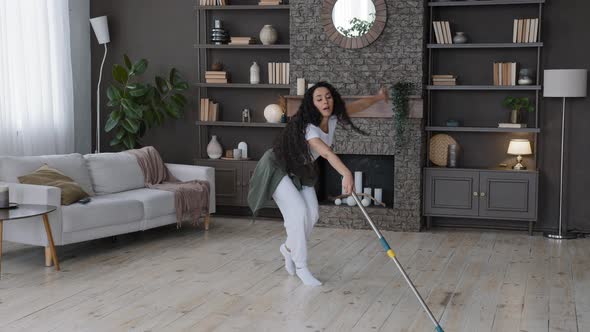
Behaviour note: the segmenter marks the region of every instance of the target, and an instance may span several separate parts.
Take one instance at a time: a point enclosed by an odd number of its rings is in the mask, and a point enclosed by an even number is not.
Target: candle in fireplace
[[[376,201],[376,202],[373,204],[378,205],[380,204],[377,202],[382,202],[382,188],[375,188],[374,191],[374,197]]]
[[[354,172],[355,188],[355,192],[358,193],[362,193],[362,172],[358,171],[356,171]]]

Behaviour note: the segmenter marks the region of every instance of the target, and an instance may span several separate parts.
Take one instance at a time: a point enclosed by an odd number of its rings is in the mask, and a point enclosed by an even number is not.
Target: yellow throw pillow
[[[19,182],[23,184],[43,185],[57,187],[61,189],[61,205],[69,205],[78,201],[81,199],[89,196],[81,187],[81,186],[59,171],[50,167],[45,164],[34,172],[30,174],[18,177]]]

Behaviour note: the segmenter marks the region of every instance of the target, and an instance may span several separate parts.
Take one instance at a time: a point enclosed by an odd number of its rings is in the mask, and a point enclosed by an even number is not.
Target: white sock
[[[280,247],[280,251],[284,257],[285,263],[285,268],[287,272],[291,275],[295,275],[295,265],[292,259],[291,254],[287,249],[284,243]]]
[[[301,268],[296,268],[296,273],[297,275],[305,285],[310,286],[320,286],[323,284],[313,276],[307,267],[303,267]]]

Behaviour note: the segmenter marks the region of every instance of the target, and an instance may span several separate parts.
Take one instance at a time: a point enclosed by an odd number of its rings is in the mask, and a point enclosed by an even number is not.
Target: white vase
[[[212,135],[212,140],[208,143],[207,148],[207,155],[212,159],[218,159],[222,156],[223,150],[220,144],[217,139],[217,135]]]
[[[270,45],[274,44],[277,40],[278,38],[278,34],[275,28],[271,25],[264,25],[259,34],[260,41],[261,41],[263,45]]]
[[[244,158],[248,158],[248,148],[247,143],[243,142],[240,142],[238,145],[238,149],[242,150],[241,151],[241,157]]]
[[[266,106],[264,110],[264,116],[268,123],[280,123],[283,112],[282,108],[279,105],[275,104],[271,104],[267,106]]]
[[[260,81],[260,69],[258,64],[256,63],[258,62],[253,62],[253,63],[250,68],[250,83],[253,84],[258,84]]]

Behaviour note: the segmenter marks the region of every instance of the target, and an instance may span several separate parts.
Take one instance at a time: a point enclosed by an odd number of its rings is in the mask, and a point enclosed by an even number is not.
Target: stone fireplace
[[[421,93],[425,67],[424,38],[426,31],[424,20],[426,16],[424,0],[385,0],[387,8],[387,20],[383,33],[368,47],[357,49],[344,49],[329,41],[324,32],[321,17],[322,0],[290,0],[290,58],[291,96],[296,94],[296,78],[304,78],[308,82],[327,81],[336,87],[343,96],[360,96],[374,94],[383,86],[391,88],[395,83],[402,81],[413,82],[416,87],[416,93]],[[393,159],[391,204],[386,208],[371,207],[367,210],[379,227],[384,230],[397,230],[418,231],[421,226],[421,170],[424,153],[424,136],[422,119],[412,118],[407,121],[403,144],[396,145],[397,139],[393,118],[353,118],[354,123],[370,135],[365,136],[340,128],[336,130],[334,151],[338,154],[365,156],[385,156]],[[369,228],[358,207],[338,206],[332,203],[320,205],[320,226],[355,228]]]
[[[421,169],[424,144],[424,138],[421,119],[409,119],[406,135],[406,144],[396,150],[396,140],[393,119],[354,118],[354,123],[370,135],[364,136],[351,131],[338,128],[335,134],[335,142],[334,151],[344,157],[344,161],[353,171],[357,170],[366,171],[364,180],[368,183],[367,187],[380,187],[384,189],[383,199],[387,207],[376,206],[372,205],[366,208],[368,213],[379,228],[383,230],[410,231],[418,231],[421,227],[421,207],[422,203],[421,190]],[[320,165],[321,177],[320,185],[318,189],[318,198],[320,202],[320,218],[318,226],[366,229],[370,227],[357,206],[350,207],[345,204],[338,206],[328,200],[328,196],[334,193],[338,193],[333,184],[325,186],[331,177],[337,177],[329,165]],[[384,165],[390,165],[389,174],[382,174]],[[379,168],[378,172],[370,174],[370,169]],[[374,167],[376,162],[380,163],[379,167]]]
[[[374,189],[378,188],[382,190],[382,197],[381,201],[389,208],[393,208],[394,174],[394,160],[393,156],[381,155],[364,155],[342,154],[338,156],[348,168],[353,172],[361,172],[362,185],[358,191],[363,192],[363,188],[371,188],[371,195],[374,195]],[[320,204],[329,205],[334,203],[334,197],[341,195],[341,190],[342,176],[324,159],[320,158],[318,161],[321,175],[318,187],[318,199]]]

